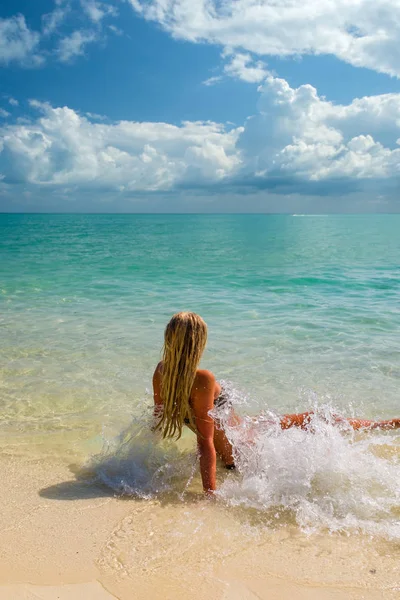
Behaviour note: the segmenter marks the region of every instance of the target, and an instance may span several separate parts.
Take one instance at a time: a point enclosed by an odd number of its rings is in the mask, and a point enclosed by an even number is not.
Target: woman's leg
[[[346,419],[351,426],[354,430],[358,430],[363,428],[368,429],[382,429],[387,430],[400,428],[400,418],[395,418],[397,419],[393,419],[381,421],[377,421],[356,419]]]
[[[340,423],[347,422],[354,430],[365,429],[383,429],[387,430],[400,428],[400,418],[381,421],[377,421],[358,419],[348,419],[334,415],[335,422]],[[234,466],[234,460],[232,452],[232,446],[226,436],[224,430],[219,427],[217,421],[214,431],[214,445],[218,455],[228,467]],[[280,425],[283,430],[295,427],[306,429],[310,423],[313,411],[303,413],[283,415],[280,419]],[[229,420],[229,425],[233,426],[241,423],[241,418],[232,411],[232,415]]]
[[[309,425],[310,421],[310,417],[314,414],[311,410],[310,412],[306,412],[297,414],[291,414],[283,415],[280,419],[280,425],[283,430],[288,429],[292,427],[296,427],[305,428]]]
[[[381,421],[377,421],[358,419],[348,419],[334,415],[335,421],[337,423],[347,422],[354,430],[364,429],[395,429],[400,428],[400,418]],[[281,429],[286,429],[294,427],[306,428],[310,422],[310,418],[313,414],[313,411],[297,414],[283,415],[280,420]]]

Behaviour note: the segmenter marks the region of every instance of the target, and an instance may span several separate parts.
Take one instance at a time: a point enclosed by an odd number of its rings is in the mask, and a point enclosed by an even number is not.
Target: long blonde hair
[[[180,312],[173,316],[165,329],[163,353],[163,364],[161,386],[161,396],[163,403],[163,410],[156,428],[162,432],[163,437],[181,437],[184,420],[188,417],[191,428],[196,429],[189,402],[192,388],[199,363],[207,341],[207,325],[200,316],[192,312]]]

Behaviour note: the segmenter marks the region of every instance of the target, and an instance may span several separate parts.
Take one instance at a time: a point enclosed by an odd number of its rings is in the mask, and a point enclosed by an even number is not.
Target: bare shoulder
[[[214,388],[216,383],[216,379],[213,373],[208,370],[200,369],[197,370],[193,387],[199,389],[205,389]]]

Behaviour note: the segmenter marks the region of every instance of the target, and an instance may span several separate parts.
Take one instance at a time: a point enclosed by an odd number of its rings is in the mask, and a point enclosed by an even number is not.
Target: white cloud
[[[196,0],[130,0],[132,7],[145,18],[157,22],[175,37],[195,42],[205,41],[260,55],[284,56],[310,54],[330,54],[355,66],[365,67],[400,77],[400,3],[395,0],[282,0]]]
[[[257,61],[248,53],[235,52],[230,49],[225,49],[222,55],[222,59],[228,59],[224,66],[223,71],[225,75],[249,83],[259,83],[266,78],[269,72],[266,68],[266,64],[261,61]],[[215,85],[225,78],[221,75],[213,76],[203,81],[203,85],[210,86]]]
[[[8,100],[10,105],[15,106],[13,107],[19,106],[19,104],[18,100],[12,97],[11,96]]]
[[[114,33],[115,35],[119,36],[123,35],[123,30],[114,25],[108,25],[108,29]]]
[[[239,163],[238,152],[235,147],[240,130],[225,131],[224,127],[210,122],[185,122],[180,127],[164,123],[140,123],[124,121],[113,124],[94,123],[69,108],[53,108],[49,105],[33,101],[30,105],[44,113],[36,121],[26,124],[12,125],[1,129],[3,155],[0,159],[0,171],[11,180],[47,185],[76,185],[118,190],[168,190],[180,184],[197,185],[202,183],[219,181],[234,171]]]
[[[318,96],[316,89],[310,85],[305,85],[293,90],[285,80],[269,76],[260,88],[259,113],[247,120],[239,145],[243,153],[246,172],[265,179],[274,174],[291,175],[308,180],[322,180],[332,178],[368,179],[379,177],[393,177],[400,173],[400,149],[397,141],[400,136],[400,94],[388,94],[353,100],[350,105],[336,105]]]
[[[75,30],[70,36],[66,37],[61,40],[57,51],[60,62],[69,62],[75,57],[84,55],[86,46],[98,40],[98,35],[95,31]]]
[[[27,25],[23,15],[18,15],[5,19],[0,18],[0,63],[7,65],[11,63],[20,63],[26,65],[35,66],[41,63],[42,60],[36,53],[40,38],[38,33],[30,30]]]
[[[264,63],[260,61],[254,61],[251,55],[247,53],[234,53],[229,57],[230,61],[224,67],[224,72],[230,76],[249,83],[258,83],[265,79],[268,74],[268,72]],[[225,54],[226,57],[229,54]]]
[[[102,20],[107,16],[115,16],[119,13],[116,8],[107,3],[96,0],[80,0],[84,18],[90,23],[90,29],[79,29],[59,40],[54,34],[59,34],[61,26],[71,11],[71,0],[54,0],[54,10],[42,16],[42,32],[33,31],[29,28],[23,15],[19,14],[5,19],[0,17],[0,64],[6,65],[18,63],[25,67],[35,67],[43,65],[52,56],[63,62],[70,62],[74,57],[84,55],[86,46],[91,43],[101,40]],[[114,33],[121,34],[119,29],[110,25]],[[91,30],[95,25],[95,31]]]
[[[107,117],[96,113],[86,112],[86,116],[91,120],[98,121],[103,121],[107,120]]]
[[[106,4],[97,0],[81,0],[81,4],[84,11],[92,22],[98,24],[102,21],[103,18],[109,15],[115,16],[117,13],[115,7]]]
[[[216,84],[222,80],[222,76],[213,76],[209,78],[202,82],[204,86],[212,86]]]
[[[31,106],[40,112],[36,119],[3,126],[0,131],[0,171],[5,177],[6,184],[12,181],[48,186],[76,186],[98,190],[141,191],[166,191],[182,186],[194,189],[206,186],[235,186],[276,187],[276,180],[282,188],[296,191],[300,181],[303,189],[311,189],[315,182],[325,183],[326,189],[334,192],[344,181],[352,184],[375,179],[393,185],[400,174],[400,94],[387,94],[356,99],[347,105],[336,105],[321,97],[310,84],[294,89],[284,80],[269,75],[259,88],[258,112],[246,120],[244,127],[229,129],[225,125],[209,122],[186,122],[179,126],[163,123],[123,121],[115,123],[96,122],[99,116],[92,114],[81,116],[71,108],[56,108],[32,100]]]
[[[56,3],[56,7],[53,11],[42,16],[42,30],[44,35],[50,35],[54,33],[59,27],[64,20],[66,16],[70,11],[70,5],[68,1],[58,0]]]
[[[0,107],[0,117],[5,118],[6,118],[10,116],[10,113],[4,109]]]

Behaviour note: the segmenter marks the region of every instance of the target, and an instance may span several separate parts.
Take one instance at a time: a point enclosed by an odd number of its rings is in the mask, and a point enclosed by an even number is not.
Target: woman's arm
[[[212,495],[216,488],[216,452],[214,444],[214,421],[208,414],[214,405],[214,393],[216,384],[214,375],[208,371],[198,371],[192,393],[192,407],[194,415],[197,432],[197,440],[200,457],[200,466],[203,488],[206,493]]]

